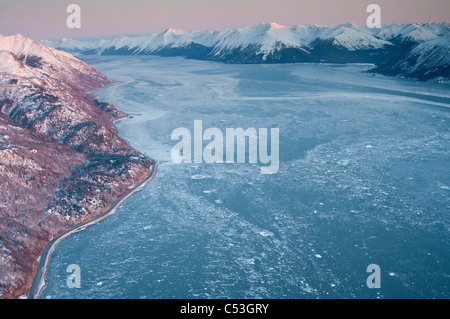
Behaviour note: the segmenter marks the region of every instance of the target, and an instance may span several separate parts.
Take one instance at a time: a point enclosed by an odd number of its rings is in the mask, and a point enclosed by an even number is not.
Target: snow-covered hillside
[[[428,23],[424,24],[395,24],[384,27],[375,35],[383,40],[393,41],[397,40],[403,42],[412,42],[419,43],[440,37],[449,37],[450,31],[450,23]]]
[[[438,37],[433,39],[420,43],[404,54],[400,59],[380,68],[383,73],[395,75],[401,75],[407,77],[416,78],[425,81],[429,80],[444,81],[448,81],[450,78],[450,43],[449,38]]]
[[[111,83],[104,76],[86,63],[78,59],[66,52],[45,46],[31,39],[18,34],[10,36],[0,36],[0,52],[4,52],[0,61],[0,73],[7,73],[28,78],[36,84],[42,84],[42,82],[50,83],[50,79],[58,81],[56,82],[69,84],[83,91],[88,91],[98,86],[98,81],[102,81],[106,84]]]
[[[95,99],[88,92],[99,89],[112,82],[89,65],[65,52],[47,47],[21,35],[0,36],[0,257],[0,298],[16,298],[28,293],[36,266],[36,261],[50,238],[85,219],[100,214],[119,197],[149,173],[151,160],[138,155],[117,133],[112,122],[123,114],[111,105]]]

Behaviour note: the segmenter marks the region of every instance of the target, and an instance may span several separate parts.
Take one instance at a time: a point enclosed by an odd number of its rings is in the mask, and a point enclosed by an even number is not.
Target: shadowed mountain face
[[[111,105],[97,100],[89,92],[113,83],[93,68],[69,54],[42,45],[26,37],[17,35],[8,37],[0,36],[0,253],[0,298],[13,298],[26,295],[30,287],[39,256],[49,239],[66,229],[101,213],[130,188],[149,174],[151,161],[130,148],[126,142],[118,136],[112,121],[125,116]]]
[[[106,55],[143,55],[184,56],[191,59],[208,60],[230,63],[348,63],[374,63],[377,67],[374,71],[389,75],[398,75],[425,80],[449,80],[450,74],[449,63],[450,23],[439,23],[392,25],[376,29],[350,24],[328,27],[313,25],[296,25],[289,27],[281,26],[275,23],[265,23],[251,28],[233,29],[212,32],[208,31],[199,31],[187,33],[179,30],[169,29],[160,34],[141,36],[120,37],[107,40],[89,41],[79,41],[67,39],[59,41],[43,41],[50,46],[71,52]]]

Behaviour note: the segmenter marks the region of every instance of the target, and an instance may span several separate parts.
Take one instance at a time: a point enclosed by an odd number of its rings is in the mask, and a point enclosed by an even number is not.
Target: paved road
[[[46,287],[46,282],[45,282],[50,262],[51,256],[57,245],[65,238],[73,234],[84,230],[88,227],[95,224],[111,215],[115,213],[117,209],[125,200],[138,191],[142,190],[155,176],[157,172],[157,169],[160,163],[153,160],[153,164],[151,167],[151,172],[146,179],[138,184],[125,194],[115,201],[111,207],[102,214],[88,221],[82,223],[70,229],[65,231],[57,236],[52,238],[41,254],[38,266],[30,291],[28,295],[28,299],[39,299],[43,291]]]

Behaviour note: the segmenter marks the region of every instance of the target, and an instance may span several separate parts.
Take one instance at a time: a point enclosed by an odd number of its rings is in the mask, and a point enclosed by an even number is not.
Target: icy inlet
[[[87,61],[118,84],[95,92],[102,99],[115,104],[118,109],[130,114],[143,114],[118,124],[121,134],[136,149],[166,163],[160,166],[157,178],[142,191],[129,199],[114,216],[62,242],[53,257],[43,298],[403,298],[407,297],[447,298],[449,289],[449,197],[450,177],[448,169],[450,150],[449,86],[423,83],[367,74],[368,65],[233,65],[183,59],[142,56],[82,56]],[[192,129],[194,119],[202,119],[204,127],[276,127],[280,128],[280,167],[277,175],[261,175],[257,164],[170,164],[170,151],[175,142],[170,139],[171,131],[179,126]],[[66,266],[74,263],[80,266],[83,274],[81,289],[68,289],[66,285]],[[372,263],[381,267],[381,289],[368,289],[366,268]]]

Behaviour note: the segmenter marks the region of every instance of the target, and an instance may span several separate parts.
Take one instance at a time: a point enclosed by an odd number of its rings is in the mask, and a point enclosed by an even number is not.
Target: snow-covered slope
[[[445,65],[450,65],[450,43],[449,39],[441,38],[437,38],[425,42],[418,45],[411,50],[408,54],[406,59],[409,60],[415,59],[415,63],[413,63],[412,71],[416,70],[420,66],[426,65],[430,67],[440,66]]]
[[[434,79],[440,81],[448,81],[450,78],[450,43],[449,38],[439,37],[419,44],[414,47],[397,61],[393,61],[386,69],[386,73],[396,75],[403,75],[401,76],[416,78],[423,81]]]
[[[49,79],[54,79],[61,83],[69,84],[83,91],[88,91],[98,86],[99,81],[103,81],[105,84],[110,83],[103,75],[86,63],[76,58],[69,53],[45,46],[29,38],[19,35],[9,36],[0,36],[0,51],[11,53],[2,56],[3,58],[0,62],[0,73],[5,72],[29,78],[36,84],[42,84],[42,81],[49,82]],[[12,53],[13,59],[10,58]]]
[[[362,50],[381,49],[387,45],[391,45],[391,43],[385,40],[379,39],[370,34],[370,29],[349,24],[333,28],[329,28],[323,29],[317,39],[323,40],[327,40],[332,41],[333,45],[344,48],[350,51]]]
[[[26,74],[26,72],[25,67],[23,63],[16,55],[9,51],[1,50],[0,51],[0,72],[5,72],[14,75],[22,75]]]
[[[63,38],[63,39],[55,41],[51,41],[43,40],[40,42],[45,46],[47,46],[62,49],[66,51],[70,51],[73,52],[78,51],[82,51],[90,49],[93,47],[94,43],[97,44],[98,41],[88,42],[90,41],[81,41],[75,40],[68,38]]]
[[[223,57],[236,50],[244,50],[250,47],[255,48],[255,55],[262,55],[262,61],[266,60],[267,56],[271,54],[279,48],[281,47],[288,48],[295,48],[306,52],[310,43],[304,33],[300,32],[295,28],[290,28],[273,23],[265,23],[252,28],[245,28],[233,30],[228,30],[219,34],[217,41],[212,52],[212,56]]]
[[[444,36],[448,36],[450,32],[450,23],[427,23],[425,24],[405,24],[401,25],[395,24],[384,27],[376,34],[378,38],[390,41],[396,40],[402,42],[408,42],[419,43],[430,40],[440,37]]]
[[[18,35],[6,37],[0,37],[0,99],[2,103],[0,111],[11,120],[19,122],[41,134],[66,144],[102,151],[110,150],[111,144],[118,148],[122,147],[127,144],[110,137],[114,134],[114,129],[111,123],[114,115],[105,113],[91,99],[87,93],[111,83],[106,77],[89,65],[66,52],[44,46],[31,39]],[[106,143],[98,143],[94,142],[100,134]]]

